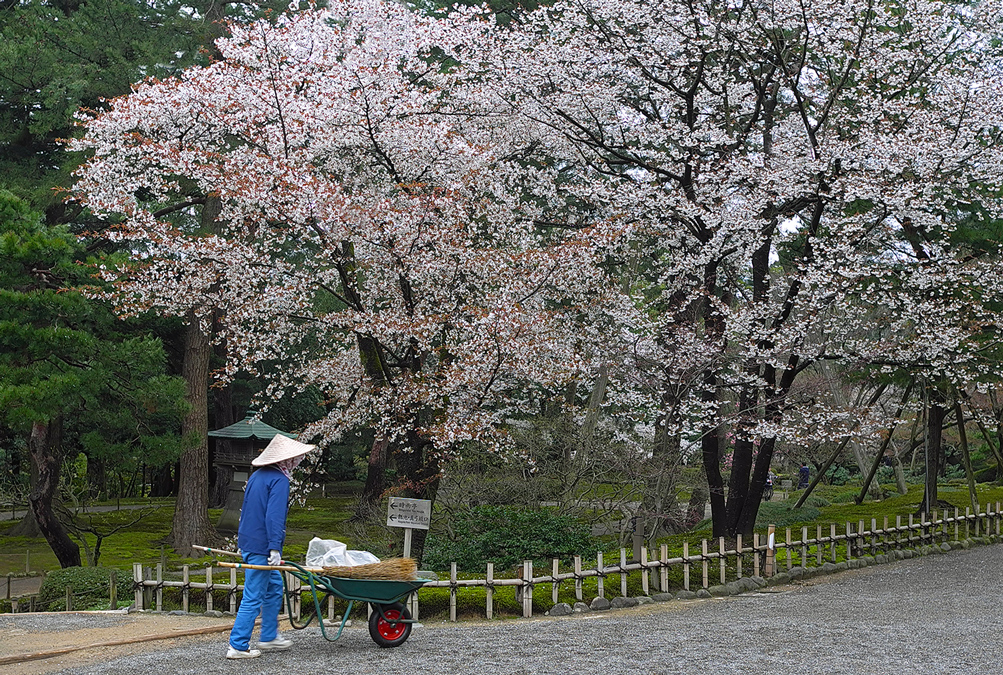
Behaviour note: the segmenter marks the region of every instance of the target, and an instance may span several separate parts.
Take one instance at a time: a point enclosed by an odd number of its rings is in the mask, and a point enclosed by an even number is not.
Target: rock
[[[876,563],[874,556],[869,555],[861,557],[861,561],[863,566],[870,566]]]
[[[610,602],[610,606],[615,609],[634,607],[638,605],[637,599],[632,597],[615,597]]]
[[[821,569],[822,573],[827,574],[832,574],[837,571],[835,563],[827,562],[822,565]]]
[[[168,615],[173,616],[184,616],[188,613],[182,610],[173,610],[169,612],[168,611]]]
[[[795,580],[799,579],[805,575],[805,567],[794,567],[786,573],[791,580]]]
[[[590,604],[590,609],[595,611],[599,611],[606,610],[610,609],[611,605],[610,601],[605,598],[601,597],[595,597]]]
[[[847,561],[843,561],[834,564],[834,572],[839,572],[848,570],[849,566]]]
[[[784,585],[790,583],[791,577],[786,573],[782,573],[775,574],[769,581],[770,585]]]
[[[545,614],[549,616],[568,616],[574,613],[573,608],[568,603],[558,602]]]
[[[687,590],[681,590],[676,593],[675,598],[678,600],[689,600],[697,598],[697,593],[693,591]]]
[[[700,588],[696,593],[696,597],[700,599],[708,599],[712,597],[708,589]]]
[[[761,588],[767,586],[767,581],[764,577],[760,576],[751,576],[753,577],[748,577],[752,582],[756,584],[757,587]]]
[[[734,595],[734,593],[728,586],[724,585],[712,585],[706,589],[711,596],[718,597]]]
[[[657,593],[650,597],[656,602],[665,602],[673,600],[675,597],[675,595],[671,593],[666,592],[664,593]]]
[[[636,596],[634,599],[637,601],[638,605],[653,604],[654,602],[653,598],[648,596]]]
[[[942,551],[947,552],[948,552],[952,549],[951,545],[947,543],[943,543],[940,547]]]
[[[573,611],[577,613],[582,612],[586,612],[590,611],[590,607],[583,602],[576,602],[573,607]]]

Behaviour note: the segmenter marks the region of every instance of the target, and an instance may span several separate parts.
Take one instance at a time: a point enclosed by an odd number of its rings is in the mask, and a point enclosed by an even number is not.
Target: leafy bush
[[[848,483],[851,476],[850,472],[847,468],[840,466],[832,467],[827,474],[828,483],[832,485],[844,485]]]
[[[50,611],[58,611],[65,608],[65,592],[67,586],[71,587],[73,594],[73,605],[75,609],[106,609],[109,602],[110,579],[114,569],[102,567],[71,567],[48,572],[39,590],[39,603]]]
[[[599,547],[590,534],[588,526],[571,517],[558,514],[549,510],[531,510],[502,506],[483,505],[458,512],[450,523],[452,538],[435,532],[428,537],[423,558],[423,566],[430,569],[448,570],[450,562],[456,562],[458,569],[469,571],[483,571],[486,562],[493,562],[498,570],[511,567],[529,559],[545,561],[555,558],[570,560],[574,555],[593,556]]]
[[[805,501],[806,506],[821,508],[831,505],[830,501],[820,496],[814,495],[810,495]]]
[[[838,504],[846,504],[855,501],[859,491],[855,490],[848,490],[836,494],[832,496],[831,502]]]
[[[817,519],[820,515],[820,511],[817,507],[807,505],[797,509],[791,508],[783,503],[764,502],[760,506],[756,522],[756,528],[765,528],[771,524],[781,527],[788,527],[800,522],[808,522]]]

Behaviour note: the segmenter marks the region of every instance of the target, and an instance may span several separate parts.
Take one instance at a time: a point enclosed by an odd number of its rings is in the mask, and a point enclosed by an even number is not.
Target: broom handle
[[[241,558],[242,557],[240,553],[234,551],[230,551],[221,549],[216,549],[208,547],[197,545],[192,545],[193,550],[194,549],[203,551],[207,553],[224,555]]]

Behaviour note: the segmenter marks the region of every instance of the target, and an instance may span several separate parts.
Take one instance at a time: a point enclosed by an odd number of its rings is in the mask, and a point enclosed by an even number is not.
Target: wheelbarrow
[[[339,639],[356,602],[369,603],[373,610],[369,619],[369,632],[373,641],[381,648],[390,648],[399,646],[407,640],[415,623],[405,605],[405,600],[431,579],[423,578],[408,581],[363,579],[326,576],[321,569],[304,567],[285,559],[280,566],[274,566],[221,562],[220,566],[285,571],[310,587],[315,611],[304,623],[297,623],[293,618],[292,595],[287,586],[286,578],[283,574],[289,620],[292,627],[298,630],[307,628],[316,617],[323,637],[332,642]],[[336,633],[330,638],[322,616],[322,604],[331,596],[346,600],[348,604]]]

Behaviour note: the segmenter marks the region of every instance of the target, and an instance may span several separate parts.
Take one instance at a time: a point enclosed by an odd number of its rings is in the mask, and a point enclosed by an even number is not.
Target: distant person
[[[280,434],[275,436],[259,456],[252,460],[252,465],[259,467],[247,481],[238,527],[238,544],[245,564],[276,566],[281,565],[281,554],[285,536],[291,473],[302,460],[316,446],[304,444]],[[283,603],[283,585],[281,572],[276,570],[249,569],[245,570],[243,597],[230,634],[226,659],[242,659],[259,657],[263,651],[275,651],[287,649],[292,646],[292,641],[278,634],[278,617]],[[251,649],[249,644],[255,621],[260,613],[261,617],[260,637],[256,649]]]
[[[808,488],[810,481],[810,470],[807,463],[803,462],[798,473],[798,489],[804,489]]]

